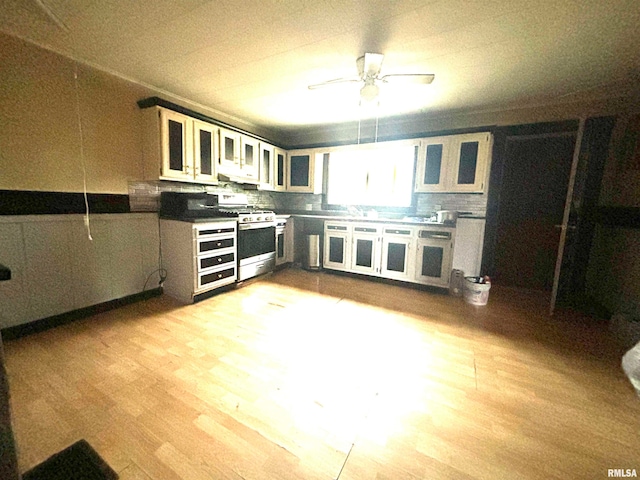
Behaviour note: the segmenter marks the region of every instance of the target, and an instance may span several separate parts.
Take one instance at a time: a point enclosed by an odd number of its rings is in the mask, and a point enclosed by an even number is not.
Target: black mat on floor
[[[111,468],[85,440],[81,440],[52,456],[23,475],[23,480],[114,480],[118,479],[118,475]]]

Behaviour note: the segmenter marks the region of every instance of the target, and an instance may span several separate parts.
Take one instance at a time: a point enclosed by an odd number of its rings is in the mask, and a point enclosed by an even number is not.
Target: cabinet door
[[[420,143],[418,162],[416,172],[416,184],[415,191],[420,192],[427,192],[446,191],[448,186],[447,183],[447,173],[450,145],[450,138],[446,137],[436,137],[424,140]]]
[[[415,280],[420,283],[443,287],[448,287],[451,272],[452,252],[452,235],[445,232],[431,232],[427,231],[424,237],[420,236],[417,241],[417,260],[416,265]]]
[[[350,271],[372,275],[377,275],[380,271],[380,261],[381,227],[374,225],[355,225],[353,228],[352,245],[351,266]]]
[[[219,164],[221,173],[226,173],[237,174],[240,163],[240,133],[224,129],[220,129],[220,160]]]
[[[285,232],[285,262],[290,263],[294,262],[295,238],[294,232],[295,230],[295,221],[293,217],[290,217],[287,221]]]
[[[274,179],[274,187],[276,191],[282,191],[286,190],[287,182],[286,171],[287,173],[287,153],[283,150],[275,147],[274,152],[275,161],[274,168],[275,166]]]
[[[339,270],[348,270],[350,265],[350,243],[351,237],[350,226],[347,224],[325,224],[324,247],[323,267]]]
[[[485,219],[459,218],[456,223],[455,239],[452,264],[452,269],[462,270],[466,276],[479,276],[481,272],[482,259],[485,225]]]
[[[415,258],[412,254],[413,236],[413,230],[407,229],[385,228],[383,233],[382,242],[382,255],[381,276],[388,278],[402,280],[411,280],[414,270],[413,265]]]
[[[457,135],[453,137],[452,150],[452,174],[450,191],[458,192],[483,192],[485,185],[486,170],[489,160],[489,156],[491,135],[485,132],[477,134]]]
[[[191,131],[192,129],[192,121],[187,116],[168,110],[162,109],[160,114],[161,128],[162,160],[162,177],[169,179],[187,180],[191,179],[193,175],[192,164],[193,140]]]
[[[194,174],[197,181],[204,183],[217,183],[217,160],[218,156],[217,141],[217,129],[214,125],[196,120],[193,121],[194,141]]]
[[[295,151],[289,153],[287,177],[287,191],[313,193],[314,179],[313,177],[315,156],[313,151]]]
[[[260,164],[260,168],[259,168],[261,188],[266,189],[274,189],[275,185],[274,176],[275,171],[274,164],[274,146],[264,143],[260,143],[260,152],[259,156]]]
[[[259,178],[259,168],[260,162],[259,157],[260,153],[258,140],[245,136],[241,136],[241,152],[240,171],[240,175],[247,178],[258,180]]]

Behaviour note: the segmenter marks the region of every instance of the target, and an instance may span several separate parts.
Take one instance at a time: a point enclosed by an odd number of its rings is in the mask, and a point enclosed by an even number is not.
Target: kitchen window
[[[389,142],[332,151],[329,155],[327,189],[327,203],[333,205],[348,205],[388,207],[410,207],[412,203],[412,195],[417,146],[412,142]]]

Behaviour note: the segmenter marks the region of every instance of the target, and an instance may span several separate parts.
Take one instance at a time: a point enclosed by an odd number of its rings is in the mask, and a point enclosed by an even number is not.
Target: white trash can
[[[489,295],[489,291],[491,287],[491,283],[480,283],[484,277],[465,277],[463,293],[463,297],[466,302],[473,305],[482,306],[487,304]]]

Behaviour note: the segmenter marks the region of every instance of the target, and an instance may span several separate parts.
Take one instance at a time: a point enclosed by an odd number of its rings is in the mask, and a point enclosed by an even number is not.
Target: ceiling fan
[[[310,90],[346,83],[355,83],[362,82],[364,83],[360,90],[360,101],[370,103],[377,99],[380,90],[379,83],[395,83],[430,84],[434,79],[434,74],[389,74],[381,76],[380,73],[384,55],[377,53],[366,53],[355,61],[359,72],[357,77],[347,77],[335,79],[316,84],[308,85]]]

